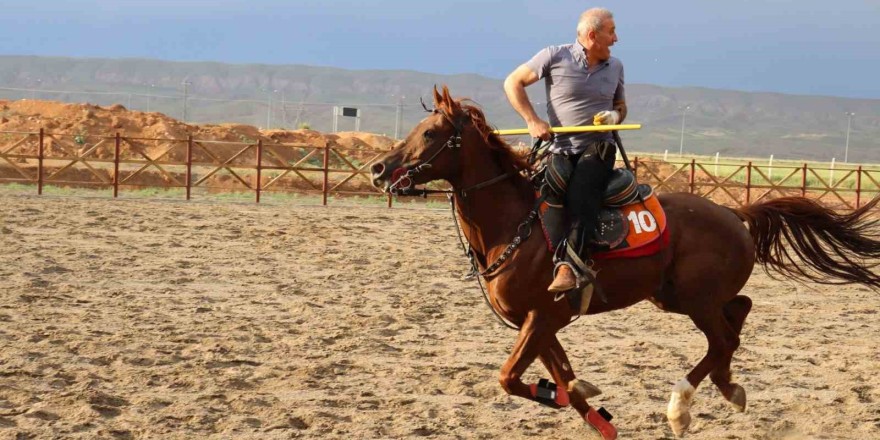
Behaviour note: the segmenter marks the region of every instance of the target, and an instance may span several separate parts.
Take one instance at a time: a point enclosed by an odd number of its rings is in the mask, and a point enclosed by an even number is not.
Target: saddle
[[[625,258],[649,255],[657,252],[668,244],[668,232],[666,228],[666,216],[651,187],[645,184],[638,184],[632,172],[622,167],[614,170],[604,193],[603,206],[598,215],[597,227],[589,244],[591,257],[595,259]],[[554,253],[556,245],[568,230],[568,223],[551,217],[564,215],[564,211],[558,207],[544,202],[541,208],[542,227],[549,250]],[[553,230],[559,227],[553,225],[565,225],[561,230]]]

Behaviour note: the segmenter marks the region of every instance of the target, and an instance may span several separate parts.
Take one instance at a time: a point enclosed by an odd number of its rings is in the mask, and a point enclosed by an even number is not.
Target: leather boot
[[[573,289],[577,286],[577,276],[568,264],[560,264],[552,284],[548,287],[548,291],[556,293],[563,292]]]

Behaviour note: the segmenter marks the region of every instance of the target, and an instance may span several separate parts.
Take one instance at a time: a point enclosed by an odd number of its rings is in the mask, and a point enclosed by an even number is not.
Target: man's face
[[[616,28],[614,20],[610,18],[603,20],[600,30],[589,32],[589,39],[592,44],[587,48],[589,52],[600,60],[607,60],[610,56],[610,48],[618,39],[616,33]]]

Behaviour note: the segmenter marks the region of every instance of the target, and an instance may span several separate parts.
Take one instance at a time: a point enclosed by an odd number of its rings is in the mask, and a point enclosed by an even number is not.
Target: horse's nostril
[[[383,163],[379,162],[374,164],[371,167],[371,172],[373,176],[380,176],[384,173],[385,169],[385,165]]]

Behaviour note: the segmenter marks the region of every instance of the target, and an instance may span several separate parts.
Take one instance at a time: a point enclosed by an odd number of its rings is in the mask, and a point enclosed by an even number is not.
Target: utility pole
[[[396,106],[395,124],[394,137],[395,140],[399,139],[399,132],[401,113],[401,106],[399,102]]]
[[[395,140],[400,139],[400,128],[402,124],[402,103],[406,96],[399,96],[398,101],[396,107],[396,114],[395,125],[394,138]]]
[[[267,95],[267,116],[265,129],[271,129],[272,107],[272,94],[278,92],[278,90],[268,89],[260,89],[266,91]]]
[[[287,122],[285,103],[285,92],[283,89],[281,92],[282,97],[281,100],[281,105],[282,121],[281,128],[286,128],[286,120]]]
[[[183,113],[183,117],[182,120],[185,124],[187,121],[187,111],[188,91],[188,87],[190,83],[186,77],[182,83],[184,87]]]
[[[39,89],[42,82],[42,80],[40,79],[35,79],[36,85],[36,89],[33,89],[31,94],[31,98],[32,100],[36,100],[36,93],[37,89]]]
[[[308,85],[301,99],[300,100],[299,105],[297,109],[295,119],[293,125],[293,129],[300,129],[300,124],[301,118],[304,111],[305,102],[311,92]]]
[[[150,84],[150,91],[148,95],[147,96],[147,113],[151,112],[151,104],[152,94],[154,90],[155,86],[155,84]]]
[[[856,114],[853,112],[846,112],[848,119],[847,130],[846,135],[845,150],[844,163],[848,163],[848,151],[850,135],[851,123],[852,117]]]
[[[683,154],[683,139],[685,124],[685,118],[687,110],[691,107],[685,106],[682,110],[682,121],[681,128],[680,147],[679,156],[681,157]]]

